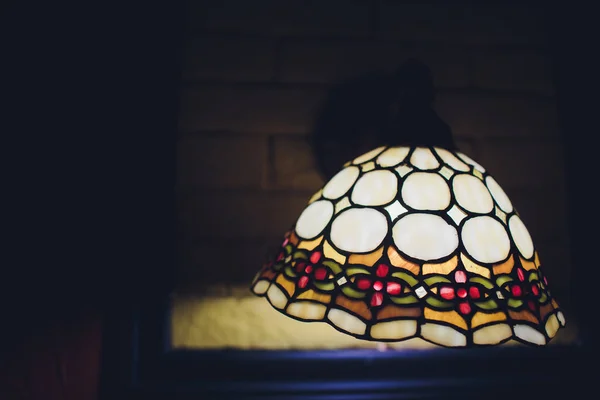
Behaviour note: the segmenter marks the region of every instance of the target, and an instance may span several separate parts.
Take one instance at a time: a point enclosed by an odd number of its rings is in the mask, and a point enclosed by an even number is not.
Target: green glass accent
[[[358,267],[351,267],[346,270],[346,274],[349,276],[357,275],[358,274],[362,274],[369,275],[369,271],[366,269]]]
[[[354,289],[349,285],[345,285],[341,287],[342,292],[349,297],[356,299],[360,299],[365,297],[366,293],[358,291]]]
[[[340,273],[342,270],[341,266],[337,263],[331,260],[326,260],[322,262],[322,265],[328,267],[336,274]]]
[[[488,289],[492,289],[494,286],[492,282],[482,277],[472,277],[470,280],[470,282],[481,284],[483,286]]]
[[[450,308],[452,307],[452,303],[440,300],[432,296],[430,296],[426,298],[425,302],[431,306],[439,308]]]
[[[395,272],[391,274],[394,277],[399,278],[408,283],[411,287],[416,285],[419,281],[416,279],[411,275],[404,272]]]
[[[425,279],[424,278],[424,282],[427,286],[431,286],[437,283],[443,282],[446,283],[451,283],[451,282],[448,278],[443,276],[438,275],[436,276],[429,277]]]
[[[307,254],[301,251],[297,251],[293,254],[293,258],[295,259],[299,258],[302,259],[306,259],[308,258]]]
[[[539,280],[539,276],[538,276],[537,272],[532,272],[529,277],[529,282],[531,282],[535,280]]]
[[[285,254],[287,255],[291,254],[291,253],[293,249],[291,244],[289,244],[285,246],[284,249]]]
[[[293,278],[297,277],[297,275],[293,268],[289,265],[288,265],[284,268],[284,272],[286,276]]]
[[[495,300],[491,299],[488,299],[488,300],[480,302],[474,302],[475,305],[480,308],[486,310],[491,310],[498,309],[498,305]]]
[[[548,298],[545,293],[543,293],[540,295],[539,302],[541,303],[545,303],[548,299]]]
[[[315,287],[322,291],[328,292],[333,290],[335,287],[335,286],[334,282],[316,282],[316,281],[313,283]]]
[[[523,303],[523,301],[515,299],[508,299],[507,303],[509,307],[513,308],[517,308],[521,306]]]
[[[497,286],[501,287],[507,282],[513,281],[513,279],[511,276],[507,275],[502,275],[498,277],[497,276],[496,282]]]
[[[418,299],[415,296],[411,295],[407,295],[409,296],[399,297],[390,297],[391,301],[396,304],[411,304],[418,303]]]

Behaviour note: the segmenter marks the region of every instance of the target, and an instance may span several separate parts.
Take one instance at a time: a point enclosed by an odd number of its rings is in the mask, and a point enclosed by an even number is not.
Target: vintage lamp
[[[381,145],[349,161],[311,198],[271,261],[265,264],[251,283],[252,292],[267,299],[273,307],[289,317],[306,322],[324,321],[342,332],[360,339],[381,342],[397,342],[417,337],[444,347],[465,347],[499,345],[513,340],[532,345],[546,345],[565,324],[564,314],[552,296],[537,250],[523,221],[507,194],[484,167],[454,147],[450,130],[432,109],[433,85],[428,68],[412,60],[399,68],[398,111]]]

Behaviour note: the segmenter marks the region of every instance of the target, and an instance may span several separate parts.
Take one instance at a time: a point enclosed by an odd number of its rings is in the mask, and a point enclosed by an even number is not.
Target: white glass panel
[[[413,320],[396,320],[398,321],[381,322],[374,325],[371,329],[370,334],[375,339],[401,339],[415,335],[417,330],[417,323]]]
[[[385,209],[388,213],[389,214],[392,221],[397,217],[402,214],[406,213],[408,210],[402,206],[398,200],[396,200],[390,205],[386,207],[385,208]]]
[[[470,212],[483,214],[491,212],[493,210],[494,204],[492,197],[487,188],[480,179],[468,174],[460,174],[454,176],[452,183],[453,190],[456,200],[462,208]]]
[[[434,148],[434,149],[438,155],[445,163],[451,167],[456,170],[465,172],[470,170],[469,166],[464,163],[448,150],[440,148]]]
[[[312,239],[318,236],[328,224],[333,214],[334,208],[332,203],[326,200],[320,200],[309,205],[301,214],[297,222],[295,229],[299,237],[306,239]]]
[[[514,331],[515,335],[521,339],[531,343],[540,345],[544,345],[546,342],[544,335],[528,325],[519,324],[514,326]]]
[[[403,177],[411,171],[413,170],[413,168],[407,165],[401,165],[395,169],[399,174],[402,178]]]
[[[393,240],[399,250],[412,257],[424,261],[441,259],[455,251],[458,245],[458,235],[456,229],[450,225],[442,218],[436,215],[420,213],[408,214],[402,217],[394,224],[392,232]]]
[[[326,306],[322,304],[317,304],[313,302],[305,301],[296,301],[288,306],[287,313],[291,315],[299,318],[305,320],[321,320],[324,318],[326,311]]]
[[[503,225],[498,221],[488,216],[479,216],[467,220],[464,224],[461,233],[461,238],[466,250],[473,259],[485,263],[495,263],[504,260],[508,256],[510,249],[510,241],[507,233]]]
[[[345,210],[335,217],[331,227],[330,239],[335,246],[342,250],[353,253],[359,253],[368,252],[376,249],[382,242],[388,231],[388,226],[386,217],[380,212],[376,210],[367,208],[351,208]]]
[[[362,172],[367,172],[372,170],[376,167],[374,162],[372,161],[369,162],[365,164],[361,165],[361,167],[360,167]]]
[[[321,189],[315,193],[309,200],[308,204],[312,203],[320,198],[322,193],[322,189]]]
[[[449,168],[445,166],[444,166],[440,169],[439,173],[443,176],[448,180],[454,175],[454,171]]]
[[[453,205],[452,207],[447,213],[458,226],[462,220],[466,217],[467,217],[467,214],[457,206]]]
[[[419,169],[424,170],[434,169],[439,167],[439,163],[433,154],[428,148],[424,148],[418,147],[413,152],[410,159],[410,163],[415,167]]]
[[[348,332],[358,335],[363,335],[366,330],[366,324],[356,317],[346,312],[339,309],[331,309],[328,314],[328,319],[334,324],[338,327]]]
[[[253,292],[257,294],[257,295],[261,295],[265,293],[268,288],[270,284],[270,282],[265,280],[261,280],[257,282],[253,288]]]
[[[498,218],[499,218],[505,225],[507,221],[506,218],[506,213],[504,213],[497,205],[495,208],[495,213]]]
[[[560,310],[557,314],[558,319],[562,326],[565,326],[566,322],[564,315]]]
[[[372,159],[380,153],[382,152],[385,147],[379,147],[366,153],[354,159],[353,164],[360,164],[364,162],[368,161]]]
[[[403,161],[407,155],[410,149],[409,147],[392,147],[383,152],[377,159],[377,163],[383,167],[392,167],[397,165]]]
[[[388,170],[379,170],[368,172],[358,179],[352,191],[351,200],[356,204],[371,206],[381,205],[390,203],[397,196],[397,181],[398,179],[394,173]]]
[[[560,327],[559,322],[555,314],[552,314],[548,319],[546,322],[545,327],[546,332],[549,337],[552,338],[556,335],[556,333],[559,328]]]
[[[426,323],[421,326],[421,335],[426,339],[438,344],[450,347],[458,347],[466,345],[466,338],[463,334],[448,326],[431,323]]]
[[[360,172],[359,167],[351,166],[343,169],[339,172],[324,186],[323,191],[323,196],[326,198],[335,200],[346,194],[355,182]]]
[[[495,180],[495,179],[488,175],[485,180],[487,186],[490,192],[498,205],[504,212],[509,213],[513,211],[513,207],[510,200],[504,191],[500,186]]]
[[[476,344],[483,344],[481,345],[490,344],[497,344],[506,339],[512,336],[512,330],[508,325],[504,324],[496,324],[481,328],[473,333],[473,342]]]
[[[534,253],[534,247],[531,236],[522,221],[517,215],[513,215],[509,220],[508,224],[511,235],[520,253],[522,254],[524,258],[528,259],[532,257]]]
[[[464,161],[468,164],[472,165],[473,166],[478,170],[483,173],[485,172],[485,168],[475,161],[465,154],[460,152],[455,153]]]
[[[402,198],[405,204],[417,210],[441,210],[446,208],[450,203],[451,198],[448,184],[442,176],[436,173],[420,172],[414,172],[407,176],[403,182],[401,192]]]
[[[275,308],[283,309],[286,305],[288,300],[286,296],[276,284],[272,284],[268,290],[267,296],[271,303]]]
[[[335,214],[337,214],[343,210],[344,209],[351,206],[351,204],[348,198],[349,197],[344,197],[344,198],[338,201],[335,206]]]

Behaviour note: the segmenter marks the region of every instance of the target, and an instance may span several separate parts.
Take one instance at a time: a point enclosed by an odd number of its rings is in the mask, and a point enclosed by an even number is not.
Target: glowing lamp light
[[[255,295],[264,296],[275,309],[296,320],[328,323],[337,330],[359,339],[378,342],[398,342],[416,338],[447,347],[492,346],[514,341],[535,345],[546,345],[566,323],[563,312],[553,297],[536,248],[528,230],[507,194],[484,167],[454,146],[450,129],[433,110],[434,87],[429,69],[418,61],[409,61],[398,69],[398,113],[382,141],[388,143],[346,162],[310,199],[291,230],[287,232],[273,261],[264,265],[252,282],[251,289]]]
[[[323,321],[345,333],[360,339],[382,342],[404,340],[417,337],[436,344],[449,347],[497,345],[512,339],[534,345],[546,345],[565,324],[565,316],[551,294],[547,279],[542,272],[540,258],[527,229],[507,195],[485,168],[463,153],[435,147],[379,147],[351,161],[312,197],[291,231],[286,234],[275,260],[266,264],[253,280],[252,290],[256,295],[266,297],[272,306],[288,316],[303,321]]]

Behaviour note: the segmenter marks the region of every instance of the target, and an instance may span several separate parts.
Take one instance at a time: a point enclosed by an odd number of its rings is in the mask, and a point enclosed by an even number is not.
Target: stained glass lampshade
[[[320,321],[356,338],[373,341],[392,342],[418,337],[444,347],[464,347],[498,345],[512,340],[533,345],[546,345],[565,324],[565,317],[551,293],[537,250],[527,229],[515,207],[497,182],[480,164],[461,152],[433,146],[386,146],[377,148],[350,161],[311,198],[292,229],[286,233],[279,250],[271,262],[265,264],[252,282],[251,289],[257,296],[264,296],[273,307],[289,317],[304,321]]]

